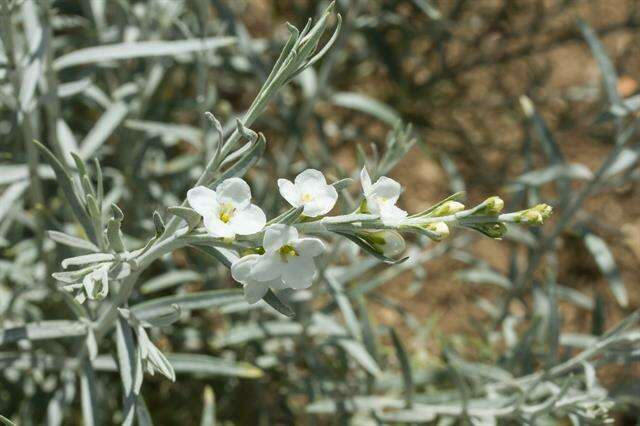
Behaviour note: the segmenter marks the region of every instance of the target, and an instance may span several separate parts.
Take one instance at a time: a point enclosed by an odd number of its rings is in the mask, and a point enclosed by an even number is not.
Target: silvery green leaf
[[[159,56],[173,56],[197,51],[212,50],[233,45],[237,40],[232,37],[210,37],[212,38],[174,41],[147,41],[128,43],[123,43],[86,48],[77,50],[57,58],[54,62],[54,69],[58,71],[68,67],[117,60]]]
[[[16,426],[14,422],[13,422],[7,418],[1,415],[0,416],[0,423],[1,423],[6,426]]]
[[[70,97],[75,95],[81,93],[90,86],[91,86],[92,82],[90,78],[82,78],[82,79],[65,83],[58,84],[58,97],[63,98]]]
[[[216,422],[216,414],[215,395],[211,386],[206,386],[204,390],[203,399],[203,409],[201,417],[200,426],[215,426]]]
[[[261,157],[266,147],[266,141],[263,135],[259,134],[257,141],[252,144],[250,149],[234,164],[222,173],[222,175],[216,179],[214,185],[232,177],[240,177],[244,175],[248,169],[252,167]]]
[[[153,426],[153,422],[150,414],[142,395],[137,395],[137,399],[135,408],[136,416],[137,421],[139,426]]]
[[[561,285],[558,285],[556,289],[557,294],[559,298],[567,301],[581,308],[590,310],[594,309],[594,303],[592,298],[577,290],[573,288]]]
[[[181,310],[188,311],[199,309],[207,309],[222,306],[229,303],[237,302],[243,298],[241,290],[229,289],[222,289],[218,290],[214,290],[180,294],[152,299],[132,306],[131,310],[139,319],[144,320],[168,314],[174,311],[173,304],[178,305]]]
[[[379,376],[382,372],[379,366],[363,345],[355,340],[339,338],[336,343],[345,350],[345,352],[355,359],[367,372],[374,376]]]
[[[53,169],[57,178],[57,182],[60,186],[76,218],[82,225],[90,240],[96,243],[97,239],[92,221],[87,212],[83,203],[77,194],[70,176],[69,168],[61,163],[52,152],[39,142],[34,140],[33,142],[39,149],[48,163]]]
[[[70,165],[74,164],[73,157],[72,159],[71,153],[79,153],[79,149],[78,144],[75,137],[73,133],[65,121],[60,117],[57,122],[56,131],[57,136],[60,147],[66,163]]]
[[[114,261],[118,259],[112,254],[108,253],[95,253],[91,254],[83,255],[64,259],[61,263],[62,269],[66,269],[70,266],[77,266],[89,264],[110,261]]]
[[[187,223],[189,230],[194,229],[201,222],[202,218],[199,214],[192,209],[188,207],[176,206],[167,208],[168,212],[183,219]]]
[[[270,288],[265,295],[262,300],[278,312],[283,315],[290,318],[295,316],[295,314],[291,307],[285,304]]]
[[[180,319],[181,311],[179,305],[174,304],[170,306],[172,311],[165,314],[147,319],[144,323],[145,326],[164,327],[168,326],[174,323]]]
[[[165,230],[165,225],[163,220],[159,213],[156,211],[154,211],[153,216],[153,220],[156,234],[156,238],[158,238],[162,236]]]
[[[117,102],[110,105],[109,107],[96,123],[91,130],[80,144],[80,156],[86,159],[90,158],[98,149],[112,134],[125,117],[128,111],[127,105],[121,102]]]
[[[550,166],[543,169],[530,171],[516,178],[515,183],[520,184],[534,186],[538,186],[563,178],[585,180],[589,180],[593,178],[593,174],[589,168],[582,164],[576,163],[566,163]]]
[[[413,217],[424,216],[428,215],[441,206],[447,202],[452,201],[456,201],[464,199],[466,195],[464,192],[458,192],[449,196],[442,200],[425,210],[412,216]]]
[[[617,88],[618,80],[618,76],[614,66],[611,60],[605,51],[604,47],[591,27],[586,21],[579,19],[578,21],[578,25],[591,50],[593,55],[598,63],[602,76],[605,88],[610,104],[620,106],[623,104]]]
[[[234,260],[237,259],[237,255],[232,255],[220,248],[211,247],[206,245],[192,245],[192,247],[199,252],[205,254],[205,255],[214,259],[219,262],[227,268],[230,269],[232,265]]]
[[[173,367],[166,357],[150,340],[146,340],[145,342],[147,354],[146,360],[152,364],[156,370],[166,377],[171,381],[175,381],[175,372]],[[142,345],[142,341],[138,342]]]
[[[393,345],[395,349],[397,358],[400,363],[404,387],[405,399],[405,404],[407,408],[411,407],[413,400],[413,388],[414,388],[412,371],[408,356],[404,347],[400,339],[394,329],[390,327],[390,332]]]
[[[457,275],[464,281],[474,284],[494,284],[506,289],[513,287],[511,281],[503,275],[497,272],[487,268],[475,268],[458,272]]]
[[[149,136],[160,137],[168,145],[172,145],[181,140],[185,140],[195,146],[199,146],[202,138],[202,130],[191,126],[179,124],[170,124],[132,119],[126,119],[122,125],[127,128],[140,131],[145,133]]]
[[[442,19],[442,15],[436,6],[434,6],[432,0],[413,0],[413,3],[421,10],[430,18],[434,20],[438,20]]]
[[[19,103],[22,111],[30,111],[32,108],[32,104],[38,81],[41,75],[42,65],[41,52],[29,63],[24,72],[19,94]]]
[[[123,414],[125,419],[123,423],[128,424],[132,424],[135,408],[136,396],[139,392],[142,382],[142,371],[139,356],[134,343],[133,334],[131,328],[125,319],[119,316],[116,325],[116,343],[119,371],[123,387],[124,401]]]
[[[345,178],[337,181],[332,184],[333,187],[338,191],[345,189],[353,183],[353,179],[349,178]]]
[[[365,252],[386,263],[395,264],[399,264],[406,261],[409,258],[407,257],[399,259],[395,259],[385,256],[378,250],[366,241],[356,235],[347,232],[337,231],[332,231],[346,238],[353,242],[362,248]]]
[[[302,324],[287,320],[280,321],[269,321],[258,324],[254,324],[248,323],[235,326],[229,330],[226,334],[218,336],[214,339],[213,346],[219,348],[243,344],[251,341],[263,339],[269,337],[290,336],[294,336],[302,333],[303,329]]]
[[[391,126],[395,126],[401,119],[397,112],[385,104],[362,94],[349,92],[337,92],[332,95],[330,100],[333,104],[338,106],[356,110],[370,115],[386,123]]]
[[[86,344],[89,360],[94,360],[98,355],[98,342],[97,342],[93,327],[87,325],[86,331],[85,346]]]
[[[260,369],[248,363],[243,362],[231,361],[206,355],[190,354],[181,354],[173,353],[166,356],[177,373],[186,373],[208,377],[235,377],[253,379],[262,377],[263,373]]]
[[[292,224],[301,216],[305,206],[301,206],[297,208],[291,208],[285,212],[273,219],[268,222],[266,226],[276,223],[288,224]]]
[[[606,279],[613,294],[620,306],[625,307],[628,305],[628,297],[627,292],[614,258],[605,241],[596,235],[588,232],[584,237],[584,241],[587,248],[591,253],[598,267],[601,271]]]
[[[436,417],[438,413],[418,408],[409,408],[407,409],[389,409],[382,411],[376,412],[376,416],[381,422],[394,424],[397,423],[403,424],[408,423],[408,424],[431,423]]]
[[[604,175],[604,178],[609,178],[630,168],[637,164],[640,157],[640,145],[632,149],[628,148],[622,149],[611,166],[607,170]]]
[[[98,252],[99,248],[89,241],[75,237],[69,235],[61,232],[50,230],[52,231],[47,231],[47,236],[52,240],[58,243],[71,247],[94,252]]]
[[[61,320],[49,320],[30,323],[22,326],[10,327],[0,329],[0,345],[2,345],[24,339],[33,340],[54,339],[80,336],[84,336],[87,331],[87,326],[83,323],[79,321]]]
[[[13,211],[16,211],[15,203],[22,199],[23,194],[29,185],[29,181],[20,181],[12,184],[6,189],[4,191],[0,197],[0,223],[3,221],[7,214]]]
[[[83,421],[85,425],[92,426],[100,424],[97,418],[96,383],[94,371],[89,361],[85,359],[83,360],[81,369],[79,373],[80,377],[81,403]]]
[[[343,408],[348,412],[367,412],[375,410],[382,410],[387,411],[391,408],[396,409],[403,409],[404,403],[401,399],[389,396],[365,395],[350,395],[348,399],[341,401],[344,405]],[[305,406],[305,412],[315,414],[332,414],[337,412],[338,408],[337,401],[330,399],[319,399]]]
[[[122,237],[121,226],[123,215],[122,211],[118,208],[116,204],[112,204],[111,207],[113,215],[112,216],[107,223],[107,239],[110,249],[116,252],[122,252],[126,251],[125,245]]]
[[[186,282],[198,281],[202,281],[203,278],[201,274],[195,271],[189,270],[173,270],[155,277],[147,281],[141,285],[140,290],[142,294],[148,294],[157,291],[159,291],[182,284]]]
[[[352,337],[358,341],[362,341],[362,331],[358,320],[350,300],[345,292],[343,287],[334,277],[332,273],[326,272],[324,277],[332,292],[334,298],[344,318],[347,327]]]

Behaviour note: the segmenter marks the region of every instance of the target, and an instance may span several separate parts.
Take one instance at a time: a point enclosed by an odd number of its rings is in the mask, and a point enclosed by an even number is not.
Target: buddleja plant
[[[230,126],[222,126],[213,114],[206,113],[204,135],[215,135],[205,152],[204,167],[184,194],[163,194],[162,200],[172,200],[147,219],[153,230],[140,242],[122,232],[129,220],[114,201],[118,195],[106,190],[105,178],[122,177],[90,159],[105,138],[103,129],[122,119],[127,109],[122,101],[107,103],[95,86],[90,91],[92,98],[108,105],[100,131],[91,132],[79,150],[69,140],[64,121],[54,122],[55,134],[44,144],[31,140],[35,81],[28,74],[14,86],[29,164],[24,170],[36,187],[42,174],[54,177],[66,203],[59,207],[74,218],[74,225],[61,229],[37,216],[33,228],[49,229],[35,252],[44,260],[28,277],[46,282],[46,295],[61,296],[73,320],[6,321],[0,339],[2,345],[16,343],[19,350],[2,354],[11,381],[24,381],[25,398],[39,390],[47,394],[47,421],[59,425],[79,399],[85,424],[100,424],[100,413],[113,408],[113,422],[151,424],[152,413],[147,408],[142,389],[145,378],[157,373],[174,382],[184,373],[210,377],[257,379],[271,369],[287,378],[281,382],[292,395],[305,395],[309,402],[304,411],[313,415],[326,413],[346,419],[364,414],[379,422],[424,422],[438,418],[461,418],[489,424],[497,419],[528,421],[551,414],[560,417],[570,414],[590,421],[606,420],[610,404],[586,360],[635,340],[622,333],[632,319],[601,339],[593,348],[542,373],[513,378],[496,368],[481,372],[450,353],[450,364],[478,382],[486,399],[470,403],[467,395],[449,406],[414,400],[414,377],[404,345],[392,329],[391,338],[402,372],[385,378],[363,295],[406,270],[419,270],[421,264],[445,249],[451,229],[463,228],[500,240],[512,225],[539,226],[552,214],[547,203],[504,214],[504,201],[495,195],[472,207],[464,206],[461,192],[414,213],[399,208],[402,184],[386,176],[417,140],[410,126],[396,123],[381,157],[361,155],[359,165],[339,179],[328,179],[320,169],[306,168],[294,176],[271,176],[259,185],[260,165],[267,143],[265,135],[250,129],[289,82],[305,73],[332,48],[342,25],[332,3],[313,24],[310,20],[302,30],[289,26],[290,35],[249,109]],[[143,278],[171,254],[188,247],[225,271],[215,278],[232,278],[237,288],[187,292],[161,297],[145,297],[155,291],[185,282],[201,271],[174,271],[175,275]],[[185,353],[169,352],[160,335],[183,321],[192,334],[208,328],[191,316],[191,311],[216,308],[223,314],[229,328],[207,340],[205,345],[223,355],[219,357],[195,353],[204,346],[198,337]],[[45,64],[48,91],[55,89],[55,71],[90,61],[90,52],[72,52],[55,60],[37,56],[34,44],[34,74]],[[98,386],[97,372],[118,372],[123,403],[101,398],[107,386]],[[172,47],[178,53],[195,51],[203,46],[224,46],[236,43],[232,38],[218,37]],[[263,196],[261,202],[251,199],[256,190],[277,193],[290,207],[276,212]],[[378,278],[354,289],[344,285],[382,263],[386,265]],[[56,344],[43,350],[33,343],[41,340],[56,341],[77,336],[82,343],[64,351]],[[214,424],[215,399],[210,388],[206,388],[202,424]],[[74,252],[58,264],[46,245],[51,241]],[[567,376],[578,368],[586,370],[588,393]],[[123,45],[106,51],[111,59],[128,57]],[[240,360],[255,346],[260,347],[254,365]],[[34,23],[33,3],[26,2],[24,21]],[[14,280],[24,283],[20,268],[5,266]],[[38,151],[50,166],[41,174],[36,163]],[[6,53],[12,53],[11,34],[3,34]],[[337,26],[326,42],[321,43],[334,18]],[[140,57],[153,51],[153,45],[138,46]],[[34,186],[32,193],[34,205],[44,201]],[[133,122],[150,132],[158,132],[158,127]],[[352,254],[359,246],[367,257]],[[17,69],[20,61],[7,55]],[[335,320],[336,310],[345,322]],[[405,239],[417,242],[408,248]]]

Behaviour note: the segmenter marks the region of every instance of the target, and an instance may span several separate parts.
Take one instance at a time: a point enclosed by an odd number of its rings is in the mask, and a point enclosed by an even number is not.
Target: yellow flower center
[[[283,261],[286,262],[288,259],[288,257],[299,256],[297,252],[292,246],[288,245],[283,245],[279,250],[279,252]]]
[[[222,205],[219,211],[219,216],[220,220],[224,223],[228,223],[230,221],[234,214],[236,209],[235,208],[232,204],[228,203],[225,203],[227,204]]]
[[[306,203],[309,202],[313,201],[315,197],[311,194],[310,193],[306,193],[302,195],[302,201]]]

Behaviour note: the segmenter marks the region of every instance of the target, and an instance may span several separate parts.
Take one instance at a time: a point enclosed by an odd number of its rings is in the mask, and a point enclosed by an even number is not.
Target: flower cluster
[[[240,178],[229,178],[220,183],[215,190],[200,185],[188,191],[187,198],[190,205],[202,218],[203,226],[209,235],[227,241],[241,235],[240,242],[252,244],[245,250],[238,248],[244,255],[233,262],[231,269],[232,278],[243,285],[246,301],[254,303],[264,298],[269,290],[298,289],[309,288],[317,275],[316,258],[324,252],[325,246],[320,239],[300,237],[299,230],[333,231],[354,241],[370,253],[386,261],[391,261],[405,250],[405,240],[398,231],[415,232],[426,235],[433,241],[441,241],[449,235],[451,226],[461,226],[476,230],[493,238],[500,238],[507,231],[503,222],[539,224],[551,214],[551,208],[544,204],[524,211],[500,215],[505,203],[498,197],[491,197],[469,210],[453,196],[420,213],[410,215],[396,205],[402,192],[400,183],[385,176],[379,177],[374,184],[365,166],[360,173],[363,199],[357,210],[350,215],[324,218],[334,207],[338,199],[338,193],[334,185],[328,184],[322,172],[314,169],[303,170],[294,180],[279,179],[277,183],[281,195],[294,209],[273,222],[287,222],[268,225],[265,214],[259,207],[251,203],[251,191],[248,184]],[[279,220],[288,215],[287,220]],[[313,228],[315,221],[319,226]]]

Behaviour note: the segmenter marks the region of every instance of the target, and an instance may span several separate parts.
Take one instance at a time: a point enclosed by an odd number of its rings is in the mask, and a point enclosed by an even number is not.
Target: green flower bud
[[[431,233],[430,237],[435,241],[441,241],[449,235],[450,231],[448,225],[444,222],[433,222],[435,223],[430,223],[423,225],[424,229],[425,229]]]
[[[543,223],[544,219],[542,215],[539,211],[533,209],[529,209],[522,212],[516,217],[516,222],[524,223],[530,225],[540,225]]]
[[[504,207],[504,202],[501,198],[497,196],[493,196],[485,200],[485,207],[483,210],[484,213],[492,215],[496,215],[500,213]]]
[[[546,219],[551,216],[553,209],[550,205],[544,204],[538,204],[531,209],[537,211],[541,214],[543,219]]]
[[[401,234],[396,231],[390,230],[380,230],[382,231],[368,232],[361,236],[383,255],[389,257],[393,257],[398,255],[404,251],[406,247],[405,241]]]
[[[454,214],[465,209],[464,204],[456,201],[447,201],[432,211],[431,216],[445,216]]]

